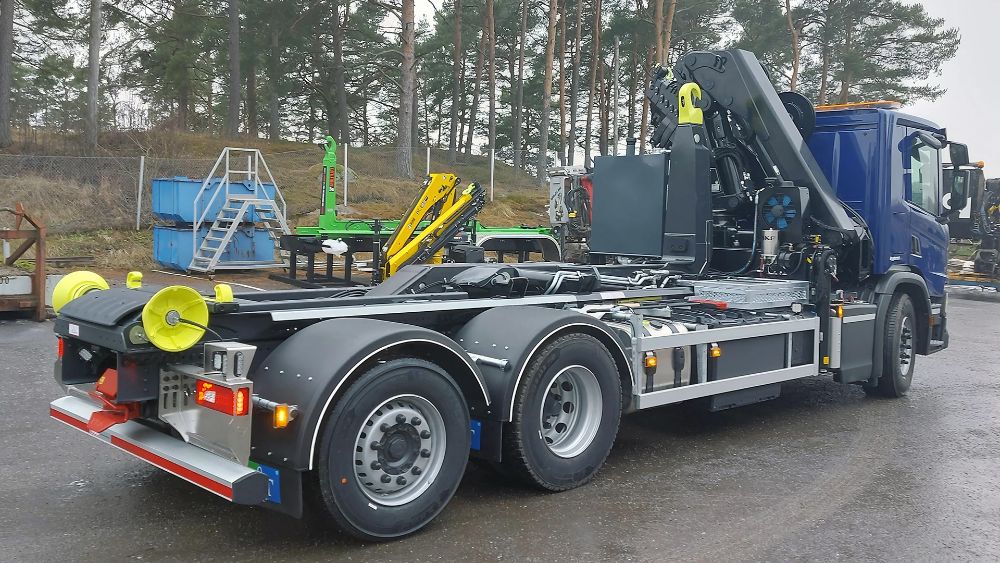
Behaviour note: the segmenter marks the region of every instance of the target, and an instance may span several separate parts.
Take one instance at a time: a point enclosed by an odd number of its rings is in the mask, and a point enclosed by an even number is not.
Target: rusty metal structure
[[[35,247],[35,264],[31,285],[31,294],[0,295],[0,311],[32,311],[35,321],[43,321],[47,316],[45,298],[46,286],[45,225],[27,213],[21,203],[17,203],[14,208],[0,207],[0,213],[14,215],[14,229],[0,229],[0,240],[20,240],[21,242],[3,262],[4,266],[13,266],[16,261],[24,256],[29,249]],[[22,228],[24,221],[34,228]]]

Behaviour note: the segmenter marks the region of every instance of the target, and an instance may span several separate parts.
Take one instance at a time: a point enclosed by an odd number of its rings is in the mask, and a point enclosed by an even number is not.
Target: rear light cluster
[[[235,416],[248,415],[250,408],[251,400],[249,387],[244,387],[232,389],[203,380],[197,380],[196,389],[196,403],[201,406],[227,414]]]

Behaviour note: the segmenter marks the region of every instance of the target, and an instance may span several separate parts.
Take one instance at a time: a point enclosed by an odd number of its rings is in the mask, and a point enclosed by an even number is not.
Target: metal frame
[[[685,333],[633,338],[633,361],[640,366],[644,352],[693,345],[701,346],[713,343],[752,338],[762,336],[787,335],[789,345],[793,333],[813,330],[813,363],[791,367],[790,345],[786,346],[785,368],[708,382],[701,382],[691,385],[646,393],[634,393],[634,404],[638,410],[739,390],[815,375],[819,374],[819,334],[820,322],[818,317],[811,317],[743,326],[698,330]],[[698,349],[699,362],[703,359],[704,350]],[[704,373],[699,363],[699,380]],[[637,381],[633,389],[642,390]]]
[[[21,203],[16,203],[13,209],[5,207],[0,208],[0,212],[13,214],[15,218],[15,225],[13,230],[0,230],[0,240],[24,240],[2,264],[10,267],[34,245],[36,254],[34,271],[32,278],[30,295],[0,295],[0,311],[17,310],[33,310],[33,316],[36,321],[42,321],[47,318],[46,305],[46,246],[45,242],[46,228],[41,221],[33,218],[27,213]],[[35,229],[21,229],[22,221],[27,221]]]

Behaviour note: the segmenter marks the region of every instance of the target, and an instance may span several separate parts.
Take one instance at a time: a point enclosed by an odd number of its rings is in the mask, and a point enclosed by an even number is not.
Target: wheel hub
[[[414,395],[402,395],[388,400],[370,413],[358,433],[354,457],[355,477],[365,495],[381,504],[395,506],[404,504],[418,497],[433,481],[443,465],[446,435],[443,418],[434,405],[422,397]]]
[[[547,447],[557,456],[567,458],[575,457],[587,449],[593,440],[600,425],[603,408],[600,386],[594,373],[585,367],[577,365],[564,368],[551,379],[541,405],[540,416],[541,435]]]
[[[913,360],[913,334],[910,317],[904,317],[900,325],[900,331],[898,357],[899,370],[901,374],[906,375]]]

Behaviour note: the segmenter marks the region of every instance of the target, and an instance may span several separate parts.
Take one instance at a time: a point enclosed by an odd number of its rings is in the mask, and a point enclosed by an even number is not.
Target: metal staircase
[[[234,148],[228,147],[223,150],[194,200],[193,255],[189,271],[212,272],[223,269],[242,269],[271,268],[285,265],[279,249],[280,235],[291,233],[286,217],[287,206],[260,151],[256,149]],[[275,249],[269,260],[243,260],[223,259],[238,231],[247,228],[265,230]],[[207,234],[203,239],[198,236],[202,227],[210,223]],[[210,216],[213,209],[219,209],[214,217]],[[220,209],[216,204],[217,200],[224,202]],[[202,206],[203,197],[208,197],[208,201]]]

